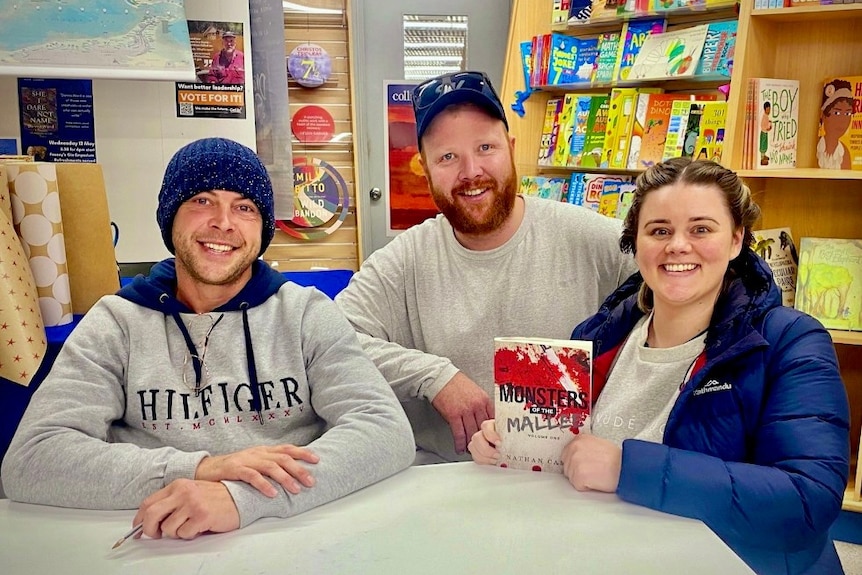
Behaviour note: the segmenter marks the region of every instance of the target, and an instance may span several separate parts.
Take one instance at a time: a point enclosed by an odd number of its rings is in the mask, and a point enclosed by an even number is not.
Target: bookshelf
[[[724,148],[724,164],[738,172],[752,189],[763,211],[761,228],[790,227],[796,240],[804,236],[858,238],[862,233],[862,172],[818,169],[815,154],[822,82],[830,75],[862,75],[862,45],[859,41],[859,30],[862,26],[862,4],[849,4],[753,10],[753,0],[742,0],[738,5],[739,22],[733,73],[728,101],[728,120]],[[751,77],[795,78],[801,81],[797,169],[763,171],[741,170],[744,123],[745,86]],[[551,3],[532,0],[513,0],[508,47],[500,93],[505,102],[513,102],[515,91],[524,89],[518,42],[536,35],[553,31],[585,36],[619,28],[622,21],[602,21],[586,26],[551,26]],[[546,104],[552,92],[543,90],[532,94],[524,103],[524,117],[509,111],[510,131],[515,138],[515,165],[520,175],[566,173],[567,169],[539,167],[536,163]],[[851,408],[851,441],[852,461],[857,462],[862,424],[862,333],[831,330]],[[683,24],[689,25],[732,17],[738,8],[735,4],[706,11],[684,11],[669,15],[668,28]],[[862,465],[856,465],[861,469],[850,478],[844,500],[844,509],[862,513]],[[664,87],[668,91],[684,90],[691,87],[673,84]],[[647,82],[649,86],[661,86],[661,82]]]

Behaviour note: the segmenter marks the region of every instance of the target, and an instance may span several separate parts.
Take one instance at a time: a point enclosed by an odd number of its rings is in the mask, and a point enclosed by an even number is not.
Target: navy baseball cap
[[[508,125],[503,106],[487,75],[476,71],[462,71],[442,75],[423,82],[413,90],[412,99],[417,127],[417,134],[420,150],[424,133],[438,114],[452,104],[467,102],[475,104],[485,110],[489,115],[502,121],[508,132]]]

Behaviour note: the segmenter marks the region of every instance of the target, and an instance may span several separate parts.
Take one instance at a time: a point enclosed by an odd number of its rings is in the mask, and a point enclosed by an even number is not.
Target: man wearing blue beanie
[[[8,497],[18,501],[77,508],[138,510],[133,521],[146,536],[191,539],[206,531],[223,532],[243,527],[262,517],[288,517],[330,501],[396,473],[413,462],[415,451],[410,426],[389,385],[363,352],[354,331],[333,302],[319,290],[293,285],[259,259],[274,236],[273,190],[264,166],[250,148],[224,138],[205,138],[182,147],[168,163],[159,195],[157,218],[166,247],[177,257],[162,261],[115,295],[103,297],[86,315],[68,339],[48,376],[34,395],[3,462],[2,477]]]

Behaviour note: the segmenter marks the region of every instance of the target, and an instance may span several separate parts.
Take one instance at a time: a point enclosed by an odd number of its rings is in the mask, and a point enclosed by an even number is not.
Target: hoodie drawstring
[[[259,384],[256,369],[250,330],[247,313],[248,307],[247,302],[240,305],[243,316],[243,326],[245,338],[247,362],[248,373],[250,381],[249,382],[252,394],[252,399],[251,408],[256,411],[259,417],[260,424],[263,425],[264,421],[262,414],[262,404]]]

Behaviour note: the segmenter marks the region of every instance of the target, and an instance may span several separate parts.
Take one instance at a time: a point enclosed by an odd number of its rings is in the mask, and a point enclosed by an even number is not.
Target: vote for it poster
[[[221,22],[188,20],[188,25],[197,82],[176,82],[176,94],[177,118],[231,118],[242,119],[246,118],[245,88],[246,84],[243,24],[235,22]]]
[[[386,200],[387,204],[387,236],[392,236],[440,213],[433,202],[428,184],[421,166],[416,131],[416,124],[411,95],[415,84],[399,83],[387,83],[386,118],[387,125],[385,131],[386,141],[385,158],[387,178]]]

